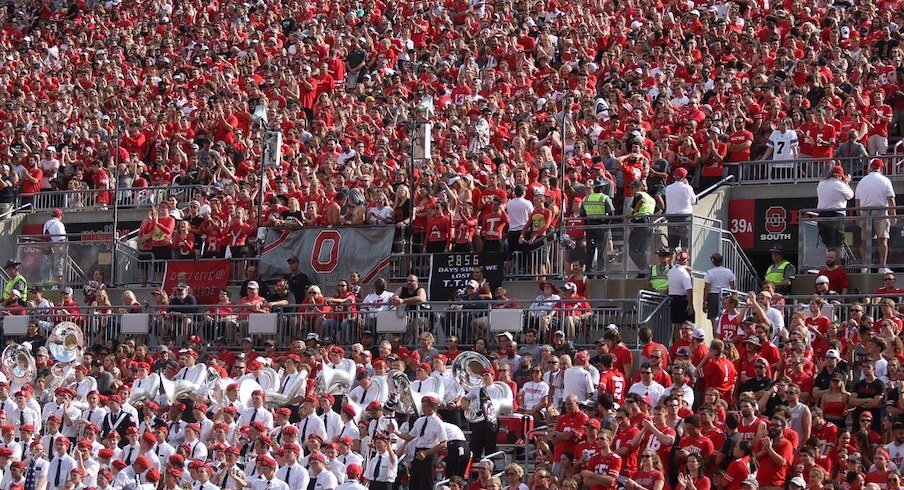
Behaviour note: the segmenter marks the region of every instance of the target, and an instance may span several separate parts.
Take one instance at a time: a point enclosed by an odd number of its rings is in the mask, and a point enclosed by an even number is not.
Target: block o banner
[[[299,270],[308,275],[315,284],[337,284],[339,280],[348,279],[352,272],[359,272],[362,284],[372,281],[389,263],[393,244],[394,226],[377,227],[309,228],[292,230],[268,229],[263,252],[260,256],[259,273],[265,280],[272,280],[287,274],[289,270],[287,261],[291,257],[299,258]]]

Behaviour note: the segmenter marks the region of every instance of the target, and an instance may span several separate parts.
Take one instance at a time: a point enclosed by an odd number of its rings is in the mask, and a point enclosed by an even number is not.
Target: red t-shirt
[[[555,445],[554,454],[555,460],[558,461],[562,453],[567,452],[573,453],[577,443],[584,437],[584,433],[583,429],[589,418],[584,412],[579,412],[575,413],[566,413],[561,415],[555,427],[556,432],[569,432],[573,434],[572,439],[560,442]]]
[[[645,440],[641,442],[641,450],[649,449],[655,451],[659,457],[663,465],[665,471],[667,472],[669,467],[672,444],[668,445],[663,444],[654,434],[648,434]],[[667,435],[676,436],[676,432],[671,427],[665,426],[663,427],[656,427],[662,432]]]
[[[740,459],[732,461],[729,465],[723,477],[723,482],[726,486],[727,490],[740,490],[742,487],[741,483],[750,475],[749,462],[749,457],[746,456]]]
[[[654,488],[654,484],[659,481],[664,481],[664,476],[662,472],[655,469],[649,472],[641,471],[636,472],[633,478],[633,480],[644,488]]]
[[[623,469],[622,473],[626,476],[631,477],[638,468],[639,447],[630,445],[639,432],[638,428],[634,426],[629,426],[618,431],[613,440],[613,450],[619,450],[623,448],[629,448],[628,452],[622,457],[623,465]]]
[[[684,435],[679,443],[679,448],[684,450],[689,454],[700,454],[704,459],[715,452],[714,446],[711,440],[707,437],[701,434],[701,436],[694,438],[688,435]]]
[[[610,369],[600,374],[599,392],[609,393],[618,404],[623,404],[626,395],[624,375],[614,369]]]
[[[785,464],[780,466],[774,462],[772,458],[768,453],[764,453],[758,460],[759,466],[757,473],[757,480],[761,486],[782,487],[784,486],[787,473],[792,463],[794,451],[792,443],[786,439],[782,438],[773,444],[775,451],[785,460]],[[754,453],[759,452],[763,447],[763,439],[755,442]]]
[[[745,440],[753,442],[756,434],[760,425],[765,425],[766,421],[756,416],[753,421],[749,423],[742,419],[739,422],[737,430],[741,436],[741,440]]]
[[[588,463],[587,468],[599,475],[605,475],[613,477],[613,483],[607,486],[599,485],[590,486],[590,490],[616,490],[618,486],[617,479],[621,472],[622,464],[622,458],[613,452],[605,456],[598,454],[591,459]]]
[[[20,193],[24,195],[30,195],[38,193],[40,191],[41,181],[43,177],[43,171],[39,166],[25,171],[32,177],[38,181],[36,182],[32,182],[26,178],[22,179],[20,187]]]
[[[629,349],[623,345],[619,345],[609,353],[613,355],[613,369],[615,369],[624,375],[626,373],[625,368],[626,365],[633,365],[633,355]]]
[[[738,374],[734,364],[726,358],[721,357],[719,358],[711,359],[703,366],[703,376],[705,389],[714,388],[718,390],[723,400],[731,400],[734,387]]]

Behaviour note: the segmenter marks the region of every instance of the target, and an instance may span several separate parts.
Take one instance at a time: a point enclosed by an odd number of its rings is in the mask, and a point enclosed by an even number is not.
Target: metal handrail
[[[31,203],[25,203],[25,204],[15,207],[1,214],[0,215],[0,221],[4,220],[22,212],[25,210],[31,209],[33,207]]]
[[[703,198],[714,192],[721,187],[729,183],[733,180],[735,180],[735,175],[729,175],[712,185],[708,187],[699,193],[695,196],[698,201]]]
[[[884,155],[869,155],[861,157],[800,158],[784,160],[758,160],[730,163],[726,165],[738,167],[738,177],[735,182],[736,185],[753,184],[779,184],[817,182],[823,179],[830,168],[835,165],[840,165],[857,180],[868,173],[867,164],[873,159],[880,159],[887,163],[884,170],[886,175],[898,177],[902,172],[902,161],[897,154],[888,154]],[[769,174],[774,167],[783,171],[781,176],[773,176]]]

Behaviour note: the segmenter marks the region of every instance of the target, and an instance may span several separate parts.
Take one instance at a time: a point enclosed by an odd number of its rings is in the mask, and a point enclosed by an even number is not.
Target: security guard
[[[652,237],[652,229],[649,225],[652,221],[656,206],[656,200],[646,192],[646,183],[642,180],[637,180],[631,183],[631,187],[634,191],[634,198],[632,202],[632,210],[628,216],[632,224],[629,239],[629,255],[639,270],[638,278],[645,278],[645,272],[649,266],[649,250]]]
[[[669,282],[667,276],[670,269],[675,266],[672,263],[672,251],[665,246],[661,246],[657,253],[659,260],[659,264],[650,266],[650,276],[649,285],[653,291],[663,294],[667,294]]]
[[[770,250],[773,263],[768,268],[765,275],[765,281],[772,282],[777,292],[784,295],[790,294],[792,281],[796,278],[796,269],[791,263],[784,259],[784,251],[781,245],[776,244]]]
[[[614,215],[614,209],[611,198],[606,191],[611,184],[609,180],[599,176],[595,181],[593,187],[593,192],[583,200],[580,213],[585,219],[587,248],[586,249],[587,256],[585,261],[588,271],[592,269],[594,255],[598,256],[595,270],[602,273],[602,277],[606,279],[605,272],[607,259],[606,252],[612,239],[611,231],[607,229],[593,228],[607,223],[609,217]]]
[[[28,290],[26,278],[20,274],[19,269],[21,262],[8,259],[4,269],[7,274],[11,278],[5,285],[2,292],[2,299],[5,301],[9,296],[14,288],[22,293],[21,300],[22,304],[27,301]]]

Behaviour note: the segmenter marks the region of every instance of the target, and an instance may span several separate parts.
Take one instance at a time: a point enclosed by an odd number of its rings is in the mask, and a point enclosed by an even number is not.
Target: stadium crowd
[[[904,132],[904,12],[899,1],[578,2],[544,1],[352,2],[50,1],[22,0],[1,8],[0,213],[52,190],[77,190],[60,207],[115,204],[123,192],[176,184],[198,188],[185,210],[173,198],[154,207],[139,230],[139,249],[160,259],[253,255],[254,223],[276,226],[392,224],[414,250],[530,250],[563,221],[621,215],[640,220],[656,212],[687,215],[694,194],[751,159],[773,162],[773,168],[794,168],[793,157],[851,157],[825,169],[833,180],[881,172],[882,165],[868,158],[889,152],[889,137]],[[573,347],[579,321],[552,330],[552,316],[541,312],[524,332],[505,334],[474,348],[488,359],[478,384],[465,390],[451,368],[462,351],[452,335],[441,353],[424,334],[412,350],[398,337],[380,339],[362,324],[360,342],[334,346],[317,335],[332,310],[359,297],[356,280],[330,299],[297,272],[297,260],[284,280],[268,285],[250,273],[240,294],[245,308],[258,312],[311,298],[311,322],[282,349],[270,340],[262,353],[248,340],[191,336],[189,285],[154,295],[170,337],[187,338],[185,347],[168,340],[153,349],[136,338],[87,346],[80,364],[63,373],[44,341],[54,322],[28,329],[34,374],[8,368],[0,388],[0,489],[358,489],[431,488],[440,477],[454,490],[637,489],[900,489],[904,451],[902,322],[893,300],[837,311],[820,296],[787,318],[774,310],[775,289],[708,305],[715,339],[707,345],[704,326],[677,320],[678,339],[667,348],[642,329],[640,360],[621,342],[618,327],[606,330],[591,352]],[[587,255],[572,257],[577,278],[561,288],[546,284],[538,304],[579,304],[585,293],[584,267],[605,263],[611,237],[581,234]],[[492,464],[504,428],[539,448],[527,466]],[[8,261],[3,313],[21,313],[23,302],[43,300]],[[421,399],[418,414],[402,413],[386,387],[391,370],[402,372]],[[283,133],[280,165],[262,168],[258,107],[266,111],[267,126]],[[497,382],[510,386],[513,415],[498,416],[486,392]],[[429,120],[432,157],[414,162],[415,134]],[[333,396],[317,385],[318,373],[346,375],[348,390]],[[682,275],[687,254],[671,255],[681,236],[670,236],[661,264]],[[789,287],[794,274],[775,250],[774,285]],[[91,283],[92,306],[112,307],[100,276]],[[417,281],[400,295],[374,291],[383,301],[418,302]],[[68,287],[59,306],[74,319],[80,312]],[[689,290],[669,275],[664,284],[679,299]],[[508,299],[477,282],[471,294]],[[124,308],[141,309],[135,296],[122,296]],[[163,390],[161,376],[188,391]]]

